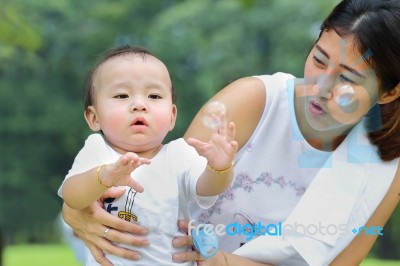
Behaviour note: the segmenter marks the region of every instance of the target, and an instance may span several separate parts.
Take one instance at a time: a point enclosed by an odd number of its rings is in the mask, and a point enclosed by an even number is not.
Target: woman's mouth
[[[311,100],[310,102],[309,100],[309,108],[310,112],[314,115],[321,115],[325,113],[324,109],[322,108],[320,104],[315,101]]]

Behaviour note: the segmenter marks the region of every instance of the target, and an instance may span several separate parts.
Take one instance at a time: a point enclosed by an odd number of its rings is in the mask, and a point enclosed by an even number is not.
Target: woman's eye
[[[128,95],[126,94],[119,94],[115,96],[114,97],[114,98],[119,99],[123,99],[128,98]]]
[[[163,98],[159,95],[155,94],[153,94],[149,95],[149,98],[152,99],[159,99]]]
[[[356,83],[354,81],[342,74],[340,76],[341,81],[351,83]]]
[[[324,65],[324,64],[318,57],[314,56],[313,55],[313,59],[316,63],[320,65]]]

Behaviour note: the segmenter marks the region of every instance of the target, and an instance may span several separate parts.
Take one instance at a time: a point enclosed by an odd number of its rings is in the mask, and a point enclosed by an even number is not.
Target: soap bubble
[[[224,126],[225,121],[221,119],[221,114],[224,113],[226,114],[226,108],[224,104],[218,101],[214,101],[209,103],[203,109],[201,118],[204,125],[209,128],[214,130],[220,128]]]
[[[353,99],[352,99],[355,93],[354,88],[350,85],[344,85],[340,87],[339,87],[337,91],[337,95],[335,98],[335,100],[339,106],[344,107],[346,107],[350,105],[353,101]]]

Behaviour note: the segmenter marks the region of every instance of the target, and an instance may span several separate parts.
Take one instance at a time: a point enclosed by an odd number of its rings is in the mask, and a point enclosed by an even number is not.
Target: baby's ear
[[[88,125],[92,131],[99,131],[101,130],[101,126],[97,118],[97,113],[94,107],[95,106],[89,106],[84,112],[84,116],[86,121]]]
[[[175,104],[172,106],[171,117],[170,131],[174,128],[177,116],[177,108]]]
[[[399,97],[400,97],[400,84],[399,82],[396,86],[396,87],[389,91],[384,93],[380,96],[379,103],[380,104],[386,104],[391,102],[395,100]]]

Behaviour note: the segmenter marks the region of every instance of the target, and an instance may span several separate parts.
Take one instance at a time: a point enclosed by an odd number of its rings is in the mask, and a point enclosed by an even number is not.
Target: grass
[[[400,260],[381,260],[373,258],[367,258],[359,265],[364,266],[399,266],[400,264]]]
[[[4,266],[27,266],[25,265],[34,266],[81,266],[75,258],[72,250],[65,244],[50,244],[48,245],[24,245],[10,246],[5,249],[4,256]],[[387,261],[371,258],[367,258],[360,266],[400,266],[400,261]]]
[[[50,244],[46,245],[19,245],[6,247],[4,253],[4,258],[3,265],[6,266],[27,266],[25,265],[34,266],[82,266],[75,258],[72,250],[65,244]]]

